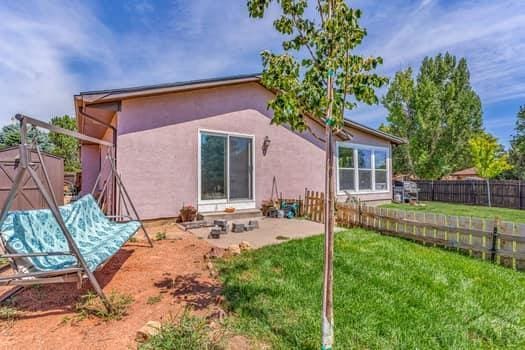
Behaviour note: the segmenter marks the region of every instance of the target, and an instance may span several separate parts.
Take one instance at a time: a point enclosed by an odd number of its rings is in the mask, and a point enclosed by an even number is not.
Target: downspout
[[[109,123],[104,122],[93,116],[88,114],[89,113],[84,112],[84,106],[79,106],[79,113],[86,118],[111,129],[112,131],[112,140],[114,152],[115,168],[117,169],[117,130],[114,126]],[[117,215],[116,210],[116,193],[117,189],[115,180],[113,183],[112,189],[113,199],[111,209],[113,215]],[[101,168],[102,166],[102,158],[101,160]]]

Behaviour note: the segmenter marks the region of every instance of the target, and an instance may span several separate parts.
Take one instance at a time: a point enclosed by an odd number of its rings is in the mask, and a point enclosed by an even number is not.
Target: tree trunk
[[[333,88],[334,82],[333,78],[334,72],[330,70],[328,73],[327,90],[328,105],[326,118],[325,133],[325,188],[324,211],[324,231],[325,236],[324,257],[323,299],[322,308],[322,350],[331,350],[333,345],[333,262],[334,240],[334,176],[333,127],[332,113],[333,97]],[[332,1],[328,1],[328,19],[332,18],[332,9],[333,5]]]
[[[488,204],[489,207],[491,207],[491,197],[490,180],[488,179],[486,179],[487,187]]]
[[[325,245],[324,248],[324,274],[323,293],[322,324],[322,349],[327,350],[332,349],[333,343],[333,263],[334,241],[334,201],[335,197],[334,192],[334,180],[333,171],[334,165],[333,142],[333,134],[332,127],[327,125],[326,129],[325,154],[326,152],[325,183],[324,216]]]

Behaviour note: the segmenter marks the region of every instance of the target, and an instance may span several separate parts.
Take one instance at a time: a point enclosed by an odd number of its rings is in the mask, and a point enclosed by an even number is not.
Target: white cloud
[[[277,12],[274,6],[270,10],[270,17],[260,20],[248,19],[245,0],[178,0],[165,4],[149,0],[134,0],[123,5],[117,23],[110,17],[103,21],[109,2],[97,4],[65,1],[0,2],[0,123],[5,123],[16,111],[47,118],[59,113],[72,113],[72,95],[78,91],[174,81],[257,71],[261,69],[259,52],[264,49],[280,50],[281,38],[270,25]],[[497,0],[468,0],[447,2],[435,0],[393,0],[377,2],[354,0],[349,5],[364,9],[362,22],[369,34],[359,51],[366,54],[382,55],[385,61],[382,72],[391,76],[398,70],[410,65],[417,68],[423,56],[448,51],[468,59],[473,84],[485,104],[525,97],[525,1]],[[378,106],[361,108],[351,114],[353,118],[371,126],[379,126],[386,112]]]

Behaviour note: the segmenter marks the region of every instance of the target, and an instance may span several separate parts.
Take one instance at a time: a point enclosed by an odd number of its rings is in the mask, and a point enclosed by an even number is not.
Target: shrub
[[[85,318],[90,316],[94,316],[102,319],[106,321],[113,320],[119,320],[127,314],[128,307],[133,303],[133,299],[130,295],[111,292],[108,296],[109,303],[111,304],[111,309],[109,312],[98,295],[92,292],[88,292],[86,295],[82,296],[80,301],[76,304],[75,309],[80,318]]]
[[[139,350],[160,350],[183,349],[206,350],[217,350],[222,348],[218,345],[213,343],[210,339],[208,334],[210,330],[205,320],[190,315],[186,310],[179,321],[167,323],[162,326],[160,333],[150,339],[139,347]]]

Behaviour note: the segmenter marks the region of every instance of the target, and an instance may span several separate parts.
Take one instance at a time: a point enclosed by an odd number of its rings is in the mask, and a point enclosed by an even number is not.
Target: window
[[[359,190],[372,190],[372,151],[364,149],[357,149],[358,159],[358,178]]]
[[[337,148],[337,158],[338,174],[337,184],[339,192],[348,191],[358,193],[363,192],[388,191],[388,166],[389,150],[386,148],[382,148],[363,145],[344,143],[338,143]]]
[[[355,189],[355,185],[354,152],[354,148],[344,147],[340,147],[338,151],[338,158],[339,188],[341,190],[347,190],[351,191]]]
[[[375,190],[388,190],[387,178],[387,152],[380,150],[374,150],[375,166]]]

